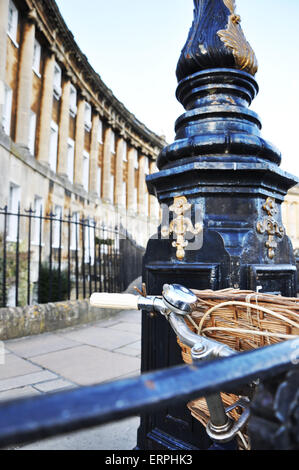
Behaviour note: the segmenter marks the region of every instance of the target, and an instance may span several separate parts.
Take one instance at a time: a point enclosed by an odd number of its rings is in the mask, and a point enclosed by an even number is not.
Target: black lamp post
[[[260,136],[261,124],[259,118],[249,107],[259,89],[254,77],[258,67],[255,55],[245,37],[240,25],[240,18],[236,13],[235,0],[194,0],[194,21],[177,66],[177,98],[187,110],[175,123],[176,137],[175,142],[163,149],[158,159],[159,172],[147,177],[148,190],[173,214],[173,221],[164,221],[157,235],[149,241],[144,261],[143,277],[149,295],[161,294],[163,283],[179,283],[191,288],[216,290],[229,287],[296,296],[296,269],[291,242],[286,235],[281,218],[281,205],[288,190],[299,182],[296,178],[280,169],[281,155],[275,147]],[[164,409],[158,414],[143,416],[138,435],[138,447],[144,449],[176,449],[207,448],[210,444],[201,425],[193,419],[184,404],[180,407]],[[144,313],[142,329],[142,372],[159,369],[182,362],[181,355],[175,336],[163,318],[151,317]]]

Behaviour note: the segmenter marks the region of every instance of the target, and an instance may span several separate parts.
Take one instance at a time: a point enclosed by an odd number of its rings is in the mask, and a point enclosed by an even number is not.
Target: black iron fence
[[[80,217],[78,213],[70,213],[66,216],[52,211],[44,217],[41,209],[39,215],[31,208],[22,212],[19,207],[17,211],[10,211],[7,206],[0,210],[0,303],[1,307],[10,306],[20,306],[64,300],[82,299],[90,296],[94,292],[123,292],[132,281],[141,275],[142,257],[144,252],[143,248],[139,247],[125,230],[121,227],[109,227],[90,218]]]

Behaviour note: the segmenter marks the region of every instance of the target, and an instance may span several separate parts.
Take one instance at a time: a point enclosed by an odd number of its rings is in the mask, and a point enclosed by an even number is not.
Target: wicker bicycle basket
[[[225,344],[239,352],[251,350],[297,337],[299,333],[299,298],[289,298],[275,295],[230,289],[218,291],[207,290],[201,291],[192,289],[198,299],[195,312],[186,318],[186,322],[191,331]],[[205,426],[210,418],[205,399],[202,398],[191,402],[187,405],[193,417],[198,420]],[[245,429],[238,436],[239,450],[250,449],[250,443]],[[178,343],[181,347],[182,357],[185,363],[192,363],[191,350],[178,339]],[[226,407],[231,405],[237,401],[239,397],[233,394],[222,393],[221,396]],[[238,408],[229,413],[234,420],[239,418],[241,412]]]

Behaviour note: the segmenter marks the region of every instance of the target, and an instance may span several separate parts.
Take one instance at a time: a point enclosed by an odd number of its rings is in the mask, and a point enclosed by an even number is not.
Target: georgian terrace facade
[[[87,58],[80,50],[64,21],[54,0],[0,0],[0,7],[0,170],[0,203],[2,207],[6,205],[10,211],[17,211],[19,203],[23,210],[31,207],[38,213],[49,214],[52,210],[59,216],[70,213],[76,218],[81,217],[100,220],[109,228],[121,223],[140,246],[145,246],[149,236],[155,232],[159,218],[159,207],[155,198],[148,194],[145,182],[146,175],[156,171],[156,159],[166,141],[149,130],[117,100],[88,62]]]
[[[111,91],[92,68],[74,40],[64,21],[54,0],[0,0],[0,207],[7,205],[9,210],[16,212],[19,204],[24,209],[31,207],[38,213],[49,214],[52,210],[59,215],[72,213],[74,221],[81,217],[99,220],[109,227],[121,223],[140,245],[145,246],[150,235],[155,232],[159,221],[159,208],[155,198],[148,195],[145,180],[145,175],[156,171],[155,159],[166,141],[149,130],[116,99]],[[283,220],[295,250],[299,248],[299,187],[290,190],[283,207]]]
[[[282,206],[282,214],[283,222],[286,228],[286,231],[291,240],[293,245],[293,249],[298,253],[299,249],[299,186],[295,186],[295,187],[291,189],[288,193]]]

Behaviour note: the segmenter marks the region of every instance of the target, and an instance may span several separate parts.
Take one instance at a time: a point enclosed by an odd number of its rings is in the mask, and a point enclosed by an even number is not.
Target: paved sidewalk
[[[87,325],[75,327],[35,336],[5,341],[5,349],[4,364],[0,364],[0,401],[10,399],[47,393],[75,387],[88,385],[136,375],[140,374],[141,338],[141,313],[136,311],[124,311],[110,319]],[[116,450],[131,450],[136,444],[136,434],[139,423],[139,417],[131,419],[109,425],[40,442],[22,447],[22,449],[60,449],[89,450],[93,449]]]

